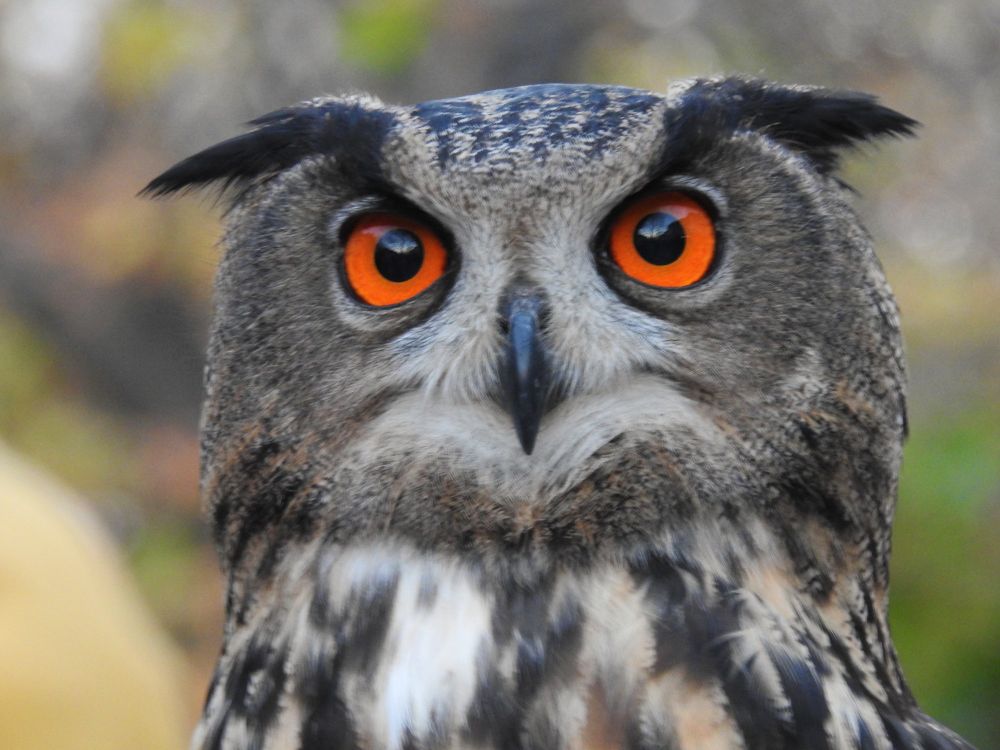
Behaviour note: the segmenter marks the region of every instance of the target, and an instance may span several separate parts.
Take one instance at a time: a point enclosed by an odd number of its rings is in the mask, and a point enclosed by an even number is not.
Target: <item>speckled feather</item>
[[[253,130],[190,158],[149,184],[156,195],[214,182],[234,189],[218,283],[203,426],[203,488],[229,582],[225,643],[193,747],[275,749],[638,748],[968,748],[967,744],[919,711],[900,671],[886,621],[889,542],[905,419],[903,360],[895,305],[864,230],[832,170],[843,148],[879,136],[908,134],[916,123],[862,95],[731,78],[681,82],[662,95],[616,87],[556,85],[525,87],[399,108],[368,97],[320,98],[258,120]],[[629,197],[653,188],[694,192],[713,207],[720,248],[712,274],[691,288],[665,291],[638,284],[607,260],[606,218]],[[390,207],[421,215],[446,237],[453,257],[446,276],[412,301],[377,311],[359,303],[342,280],[343,227],[355,214]],[[545,300],[544,338],[559,399],[543,419],[533,454],[524,453],[504,408],[499,376],[503,346],[499,311],[512,290],[525,287]]]

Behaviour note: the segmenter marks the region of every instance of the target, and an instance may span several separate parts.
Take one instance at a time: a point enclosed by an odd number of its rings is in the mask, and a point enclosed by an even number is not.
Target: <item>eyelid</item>
[[[708,181],[691,175],[668,175],[650,184],[650,189],[657,191],[675,191],[689,194],[699,199],[703,206],[713,214],[713,218],[717,220],[726,216],[729,208],[728,202],[724,193],[719,187]]]
[[[458,251],[453,234],[445,224],[433,214],[405,199],[397,196],[369,195],[345,203],[334,211],[328,223],[330,236],[338,245],[342,246],[355,220],[372,213],[395,214],[425,225],[435,233],[450,253],[454,254]]]
[[[365,214],[386,210],[385,203],[379,196],[366,196],[345,203],[336,208],[331,215],[327,224],[330,237],[339,245],[343,245],[347,230],[352,220]]]
[[[722,234],[721,222],[725,220],[729,212],[729,204],[723,191],[712,182],[692,175],[680,174],[668,174],[653,179],[645,183],[633,192],[620,199],[604,212],[592,238],[591,245],[598,254],[607,245],[611,224],[625,206],[645,195],[654,193],[675,191],[686,194],[695,199],[708,211],[716,226],[717,233]]]

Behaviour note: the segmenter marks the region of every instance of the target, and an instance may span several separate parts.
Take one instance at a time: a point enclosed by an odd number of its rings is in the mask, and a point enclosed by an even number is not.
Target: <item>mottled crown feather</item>
[[[758,79],[729,77],[695,80],[667,111],[666,127],[670,135],[669,159],[682,161],[710,147],[710,143],[742,129],[755,130],[809,157],[819,170],[827,173],[836,167],[838,151],[881,136],[911,136],[918,122],[882,105],[872,95],[819,88],[777,85]],[[216,183],[224,191],[242,188],[268,178],[315,154],[330,154],[351,173],[375,181],[380,173],[379,151],[386,135],[397,120],[391,111],[374,101],[355,98],[326,98],[275,111],[250,122],[252,130],[219,143],[186,158],[152,180],[140,193],[157,197]],[[525,108],[532,106],[532,95],[517,98]],[[552,87],[525,87],[525,93],[537,89],[551,95]],[[561,87],[568,91],[601,87],[582,85]]]

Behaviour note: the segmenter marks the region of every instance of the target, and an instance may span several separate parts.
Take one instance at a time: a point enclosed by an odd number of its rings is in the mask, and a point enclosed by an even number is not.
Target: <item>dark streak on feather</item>
[[[340,692],[341,684],[340,676],[344,659],[343,647],[338,647],[332,656],[322,652],[310,655],[300,667],[301,673],[297,681],[299,698],[302,704],[304,716],[301,732],[301,750],[322,750],[326,748],[336,748],[340,750],[352,750],[358,747],[358,740],[348,708]]]
[[[520,730],[524,709],[502,677],[496,667],[491,665],[480,670],[478,684],[466,720],[467,727],[463,734],[473,745],[482,746],[491,741],[500,747],[516,750],[521,749]]]
[[[808,663],[782,650],[770,649],[768,655],[777,672],[784,692],[790,703],[797,739],[803,746],[816,750],[825,750],[830,747],[824,728],[829,711],[822,685]]]

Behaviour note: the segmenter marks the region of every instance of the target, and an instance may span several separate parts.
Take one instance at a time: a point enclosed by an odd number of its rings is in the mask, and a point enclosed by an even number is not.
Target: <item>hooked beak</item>
[[[539,337],[539,319],[542,302],[538,297],[530,294],[518,294],[511,299],[507,316],[507,350],[502,379],[508,402],[508,406],[520,444],[527,455],[532,453],[542,417],[545,411],[549,387],[549,377],[545,350]]]

